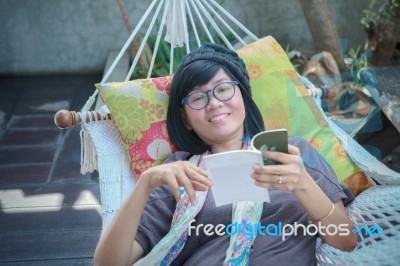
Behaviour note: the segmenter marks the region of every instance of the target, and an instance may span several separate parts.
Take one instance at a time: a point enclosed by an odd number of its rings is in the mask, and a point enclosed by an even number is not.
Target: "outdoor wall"
[[[109,50],[119,50],[128,37],[116,0],[0,0],[0,75],[80,73],[101,73],[104,67]],[[273,35],[285,48],[288,43],[291,48],[309,53],[313,51],[312,39],[305,20],[298,0],[277,1],[273,0],[225,0],[223,5],[232,14],[258,36]],[[365,34],[359,21],[362,15],[362,10],[368,6],[370,0],[336,1],[330,0],[329,4],[341,38],[348,39],[350,47],[362,46],[365,39]],[[151,1],[123,0],[127,10],[132,26],[137,23]]]

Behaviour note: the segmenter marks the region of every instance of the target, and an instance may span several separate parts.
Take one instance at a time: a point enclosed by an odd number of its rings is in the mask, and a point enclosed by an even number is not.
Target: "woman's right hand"
[[[133,191],[121,207],[111,223],[102,235],[96,248],[95,257],[95,265],[131,265],[144,255],[144,250],[135,239],[142,214],[151,191],[155,188],[164,184],[168,185],[171,189],[177,201],[180,199],[180,187],[185,187],[190,200],[194,205],[195,201],[195,191],[206,191],[212,184],[209,179],[206,171],[185,161],[177,161],[171,163],[163,164],[152,167],[142,173]]]
[[[211,180],[209,179],[206,171],[198,167],[193,165],[187,161],[177,161],[171,163],[163,164],[149,168],[140,175],[139,182],[142,181],[148,191],[151,192],[155,188],[164,184],[168,185],[171,189],[177,201],[180,199],[180,187],[184,187],[192,204],[195,204],[195,191],[206,191],[212,184]]]

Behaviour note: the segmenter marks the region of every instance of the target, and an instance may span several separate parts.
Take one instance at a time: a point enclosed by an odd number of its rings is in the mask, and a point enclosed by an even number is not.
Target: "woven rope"
[[[96,148],[94,144],[91,136],[86,127],[86,123],[82,123],[80,132],[81,148],[81,174],[90,173],[98,169],[97,155]],[[89,111],[82,111],[78,114],[82,122],[83,121],[87,121],[91,122],[93,121],[93,117]],[[89,99],[86,105],[91,100]]]
[[[355,250],[349,253],[338,250],[332,247],[318,239],[317,244],[317,260],[319,265],[397,265],[400,261],[400,255],[398,248],[400,241],[400,186],[383,186],[381,185],[370,188],[357,196],[355,200],[346,208],[349,215],[356,227],[369,226],[379,226],[383,228],[383,236],[377,235],[366,237],[360,237],[358,245]]]
[[[85,127],[89,133],[96,147],[97,155],[101,201],[103,216],[103,230],[106,229],[109,224],[123,202],[132,190],[134,186],[134,181],[135,179],[131,170],[128,156],[125,150],[124,145],[120,137],[119,132],[113,120],[105,120],[101,121],[95,121],[85,124]]]

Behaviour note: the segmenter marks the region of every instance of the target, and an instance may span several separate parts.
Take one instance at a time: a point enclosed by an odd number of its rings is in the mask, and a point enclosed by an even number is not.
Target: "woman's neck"
[[[236,140],[238,139],[235,139],[228,142],[226,142],[222,144],[214,144],[211,148],[211,153],[215,154],[216,153],[224,152],[229,151],[238,150],[242,149],[243,145],[243,141],[242,139]]]

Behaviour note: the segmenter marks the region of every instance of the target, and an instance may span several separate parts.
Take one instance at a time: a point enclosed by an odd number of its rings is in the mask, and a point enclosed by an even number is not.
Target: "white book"
[[[208,173],[209,178],[214,182],[211,188],[214,198],[217,207],[239,201],[260,201],[269,202],[270,200],[268,189],[259,187],[254,184],[255,180],[251,176],[253,165],[256,163],[263,164],[271,164],[276,163],[270,160],[263,160],[261,153],[258,149],[279,151],[287,153],[287,129],[280,129],[278,130],[264,131],[254,136],[251,142],[252,149],[248,150],[241,150],[231,151],[208,155],[204,157],[205,163],[205,168]]]

